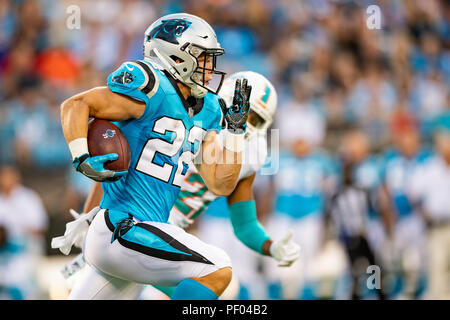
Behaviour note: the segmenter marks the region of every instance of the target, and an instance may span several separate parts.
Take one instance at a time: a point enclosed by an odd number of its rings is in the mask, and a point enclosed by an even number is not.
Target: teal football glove
[[[114,153],[98,156],[91,157],[86,153],[74,159],[73,164],[76,170],[80,172],[86,176],[98,182],[113,182],[119,180],[123,176],[127,174],[128,170],[120,171],[116,171],[108,170],[104,168],[104,164],[108,161],[113,161],[118,159],[118,155]]]

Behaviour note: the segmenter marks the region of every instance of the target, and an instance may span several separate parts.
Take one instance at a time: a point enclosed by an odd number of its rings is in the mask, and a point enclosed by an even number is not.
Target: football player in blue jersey
[[[420,170],[432,155],[432,151],[422,146],[417,124],[410,120],[393,128],[392,135],[393,144],[392,148],[387,149],[384,155],[383,181],[389,196],[391,204],[394,223],[392,233],[392,263],[393,273],[392,277],[395,281],[389,294],[393,297],[403,297],[409,299],[416,299],[424,292],[425,276],[425,222],[418,205],[413,201],[410,189],[415,173]]]
[[[247,79],[252,88],[252,96],[250,100],[250,111],[248,116],[244,148],[242,152],[242,165],[239,176],[239,181],[235,189],[227,198],[228,206],[224,203],[224,208],[216,205],[215,214],[219,219],[205,219],[198,230],[197,235],[208,243],[214,244],[224,249],[232,259],[234,280],[240,279],[239,285],[252,283],[258,281],[256,274],[257,262],[252,253],[259,257],[256,253],[272,257],[279,262],[279,266],[288,267],[299,257],[300,247],[291,240],[292,233],[287,232],[283,238],[272,240],[258,220],[253,192],[254,179],[267,158],[267,130],[271,124],[277,105],[277,94],[272,84],[263,76],[254,72],[246,71],[236,73],[228,77],[224,82],[219,94],[227,104],[231,104],[233,98],[236,79]],[[190,165],[169,218],[169,222],[182,228],[186,228],[202,215],[219,196],[208,190],[201,177],[194,167]],[[101,183],[95,183],[90,192],[84,206],[84,213],[89,211],[100,204],[102,196],[102,187]],[[65,276],[72,275],[70,270],[77,264],[85,264],[81,257],[77,257],[66,266],[69,273]],[[157,291],[147,286],[141,298],[152,299]],[[168,296],[172,295],[173,287],[162,287],[157,287]],[[236,286],[232,284],[221,298],[230,298],[230,294]],[[242,285],[242,292],[246,292],[246,286]]]
[[[231,278],[231,261],[223,250],[205,243],[175,226],[167,223],[170,211],[176,199],[189,162],[193,160],[207,187],[218,195],[228,195],[235,189],[241,167],[239,163],[242,151],[251,90],[246,81],[237,80],[231,107],[227,108],[217,95],[223,81],[224,73],[216,70],[216,58],[224,53],[211,26],[202,19],[192,15],[181,13],[164,16],[156,21],[145,31],[144,60],[125,62],[109,76],[107,86],[95,88],[69,98],[60,106],[63,131],[73,157],[75,169],[94,180],[102,182],[103,196],[99,207],[86,215],[86,219],[94,217],[84,239],[83,253],[88,266],[70,293],[69,299],[129,299],[136,298],[144,284],[177,286],[171,299],[216,299],[226,288]],[[103,166],[106,161],[116,160],[117,154],[90,157],[87,145],[88,121],[90,117],[114,120],[129,142],[131,153],[131,161],[128,171],[118,172],[106,170]],[[218,134],[224,118],[226,125]]]
[[[320,147],[325,131],[324,122],[316,110],[310,107],[293,103],[288,105],[278,113],[278,126],[284,130],[280,132],[281,149],[279,160],[279,170],[274,179],[274,203],[273,212],[267,221],[267,229],[275,237],[280,237],[287,228],[292,229],[294,234],[293,240],[301,246],[301,262],[285,270],[281,270],[271,261],[264,261],[268,279],[268,296],[272,299],[310,299],[314,297],[315,285],[312,274],[313,266],[313,261],[320,249],[322,229],[321,227],[324,210],[325,199],[336,183],[337,175],[334,159]]]

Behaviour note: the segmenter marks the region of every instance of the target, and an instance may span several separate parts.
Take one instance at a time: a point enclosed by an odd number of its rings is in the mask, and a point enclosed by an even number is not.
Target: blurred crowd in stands
[[[30,225],[21,225],[16,247],[7,246],[7,226],[0,230],[0,297],[31,298],[35,296],[7,289],[14,287],[4,280],[10,252],[30,252],[35,255],[52,255],[60,253],[49,248],[50,238],[63,233],[65,224],[72,219],[68,212],[69,208],[80,209],[90,187],[90,181],[73,170],[71,159],[60,125],[59,108],[62,101],[75,93],[106,84],[106,77],[124,61],[141,59],[144,30],[157,18],[167,13],[186,12],[200,16],[212,25],[226,54],[218,60],[218,69],[231,73],[244,70],[260,72],[273,83],[278,93],[278,112],[273,128],[278,129],[281,145],[278,174],[271,176],[260,176],[255,189],[261,221],[274,233],[287,224],[293,227],[304,254],[303,261],[290,271],[279,274],[263,261],[257,261],[254,270],[267,284],[267,295],[250,294],[260,290],[243,280],[239,298],[299,299],[304,298],[372,298],[370,290],[365,291],[366,265],[380,265],[383,273],[381,289],[374,292],[377,298],[450,298],[450,6],[450,0],[375,0],[371,1],[329,0],[151,0],[61,0],[2,0],[0,4],[0,165],[0,225],[18,225],[1,216],[14,209],[15,219],[30,221]],[[378,5],[381,20],[380,29],[367,27],[368,5]],[[13,175],[16,183],[26,195],[12,192],[1,183]],[[75,11],[67,10],[72,5],[79,6],[80,26],[71,28],[68,23]],[[34,210],[17,209],[20,202],[39,203],[36,194],[43,203],[34,205],[35,217],[27,218]],[[25,243],[34,243],[33,249],[19,248]],[[342,251],[330,249],[334,244],[337,240]],[[329,273],[332,277],[330,284],[324,280]],[[338,255],[345,251],[345,259]],[[340,257],[329,260],[333,254]]]

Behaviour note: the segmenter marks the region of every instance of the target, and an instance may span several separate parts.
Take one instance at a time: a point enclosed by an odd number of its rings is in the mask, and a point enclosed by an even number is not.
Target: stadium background
[[[188,12],[202,17],[212,25],[227,54],[219,59],[219,68],[229,73],[244,70],[259,72],[271,80],[278,92],[278,117],[272,128],[280,129],[281,144],[295,136],[316,141],[333,159],[337,159],[341,139],[348,130],[358,127],[365,132],[370,143],[370,156],[381,157],[392,145],[392,138],[411,128],[419,132],[423,145],[433,149],[433,134],[437,123],[449,116],[450,108],[450,2],[433,0],[353,1],[233,0],[177,1],[103,0],[95,1],[5,0],[0,2],[0,164],[14,164],[19,170],[23,185],[37,193],[42,202],[45,218],[21,217],[24,212],[7,211],[20,220],[36,220],[35,225],[20,227],[22,249],[8,251],[5,245],[0,251],[0,297],[6,299],[64,299],[67,292],[59,269],[80,250],[75,249],[68,258],[50,247],[51,237],[63,234],[65,224],[71,220],[69,208],[80,210],[91,182],[74,172],[60,125],[59,105],[67,97],[92,87],[104,85],[108,74],[124,61],[142,58],[143,33],[148,25],[162,15],[177,12]],[[274,210],[273,176],[257,179],[256,197],[260,216],[264,224]],[[304,114],[313,113],[317,127],[296,133],[296,128],[308,127],[301,120],[293,127],[282,121],[293,109],[304,110]],[[381,13],[381,28],[372,30],[367,27],[367,6],[377,4]],[[67,24],[72,12],[65,11],[71,5],[77,5],[81,10],[80,28],[70,29]],[[331,298],[349,299],[348,286],[344,285],[340,295]],[[17,284],[7,280],[22,272]],[[395,277],[386,279],[387,286],[394,286]],[[14,262],[14,255],[25,256],[24,260]],[[392,298],[405,297],[393,294]]]

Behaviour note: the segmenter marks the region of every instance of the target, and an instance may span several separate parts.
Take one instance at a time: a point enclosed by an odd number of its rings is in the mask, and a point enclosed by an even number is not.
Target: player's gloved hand
[[[271,256],[279,262],[278,265],[280,267],[288,267],[294,263],[298,259],[300,255],[300,246],[291,240],[293,234],[290,230],[285,236],[285,237],[280,240],[275,241],[271,244],[270,251]]]
[[[184,229],[186,228],[194,222],[194,220],[187,217],[183,214],[182,213],[175,210],[172,210],[168,219],[169,223],[170,223]]]
[[[85,235],[88,229],[90,224],[96,215],[100,211],[100,207],[95,207],[89,212],[85,214],[80,214],[71,208],[70,211],[75,220],[70,222],[66,224],[66,229],[64,235],[62,236],[52,238],[51,247],[55,249],[59,249],[63,254],[68,255],[74,245],[77,247],[82,248]]]
[[[245,133],[246,123],[250,107],[250,103],[249,101],[251,93],[252,87],[247,84],[247,79],[243,79],[241,85],[241,79],[237,79],[236,81],[234,94],[232,104],[228,109],[223,103],[220,104],[223,112],[226,123],[226,128],[234,133]]]
[[[73,160],[73,164],[76,170],[80,172],[86,176],[98,182],[111,182],[119,180],[123,176],[127,174],[128,170],[120,171],[116,171],[108,170],[104,168],[104,164],[108,161],[113,161],[118,159],[118,155],[114,153],[98,156],[90,156],[86,153],[78,157]]]
[[[82,248],[83,244],[84,237],[87,230],[87,228],[82,231],[84,232],[80,232],[74,236],[73,240],[73,244],[75,247]],[[76,210],[70,208],[69,211],[74,218],[74,220],[76,220],[83,216],[86,213],[79,213],[75,211]],[[89,225],[91,221],[89,220],[87,220],[88,224]]]

